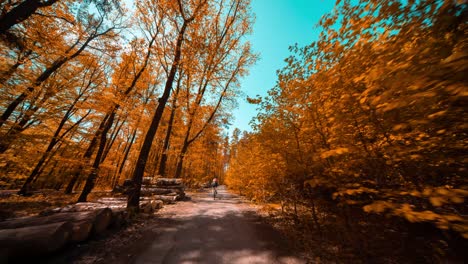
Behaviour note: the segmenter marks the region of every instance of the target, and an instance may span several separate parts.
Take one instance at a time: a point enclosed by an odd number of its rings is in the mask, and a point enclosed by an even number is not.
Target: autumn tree
[[[54,150],[60,141],[62,140],[89,115],[92,110],[88,110],[83,116],[77,117],[77,120],[67,127],[66,126],[78,111],[77,105],[84,104],[90,95],[91,91],[99,86],[102,76],[102,72],[100,72],[100,65],[95,61],[91,59],[83,67],[83,80],[77,88],[76,94],[66,109],[64,114],[51,138],[45,151],[24,183],[20,191],[21,195],[27,193],[31,183],[37,179],[42,171],[48,159],[50,159],[54,152]]]
[[[179,76],[176,87],[175,91],[172,96],[171,109],[170,116],[168,122],[168,126],[166,130],[166,135],[164,139],[163,148],[161,155],[161,158],[159,162],[158,169],[158,175],[166,176],[166,170],[167,162],[169,154],[171,138],[173,134],[173,129],[178,105],[179,94],[181,86],[181,82],[182,74],[179,74]]]
[[[248,32],[249,20],[248,3],[241,1],[232,1],[231,4],[225,5],[221,2],[193,1],[178,1],[167,7],[174,16],[170,19],[173,28],[177,29],[178,36],[173,40],[174,50],[173,56],[170,60],[170,65],[167,69],[168,74],[163,94],[160,100],[149,129],[147,133],[137,162],[137,166],[133,175],[134,187],[134,191],[130,194],[128,202],[128,207],[137,209],[138,202],[141,183],[152,142],[158,129],[161,118],[174,83],[176,73],[182,62],[185,63],[189,61],[188,58],[191,54],[197,54],[197,48],[203,48],[198,43],[200,36],[213,36],[205,45],[214,50],[214,53],[208,53],[206,59],[215,63],[210,66],[220,65],[218,61],[222,61],[219,54],[223,54],[233,46],[240,44],[233,42],[227,46],[225,50],[220,49],[224,41],[229,42],[224,39],[235,38]],[[204,84],[207,80],[211,82],[210,78],[203,77],[199,80],[201,84],[197,88],[204,89],[209,86]],[[222,69],[208,68],[208,73],[213,74]],[[243,17],[240,13],[233,17],[232,12],[239,12],[237,11],[246,13]],[[190,66],[188,62],[184,69],[184,73],[189,66],[196,68],[197,63]],[[206,21],[212,21],[211,17],[215,17],[215,23],[209,23]],[[209,27],[205,29],[207,25],[212,27],[216,31],[211,31]],[[227,80],[228,84],[234,80]],[[245,57],[243,61],[249,61]],[[231,70],[236,71],[235,66]],[[240,24],[239,21],[245,21]],[[239,67],[237,71],[241,71]]]
[[[30,84],[27,84],[25,89],[13,100],[7,105],[5,110],[0,118],[0,127],[8,120],[18,106],[28,99],[26,110],[21,115],[20,119],[12,125],[7,135],[5,135],[0,143],[0,151],[5,152],[14,141],[19,133],[25,130],[32,121],[33,116],[42,106],[46,102],[58,92],[42,86],[48,79],[60,69],[63,65],[79,56],[87,47],[95,41],[102,39],[111,38],[114,36],[114,31],[117,27],[115,23],[116,18],[112,18],[114,23],[108,24],[109,21],[106,15],[98,13],[94,16],[89,16],[85,19],[80,19],[80,23],[71,23],[67,21],[56,24],[52,23],[47,25],[42,24],[36,26],[53,27],[57,30],[68,30],[75,33],[74,38],[71,46],[63,45],[64,41],[63,37],[57,43],[59,46],[53,52],[52,56],[45,58],[45,66],[38,76],[34,77]],[[65,5],[63,7],[66,11],[69,7]],[[36,22],[34,21],[28,20],[28,22]]]
[[[360,208],[367,212],[397,216],[412,222],[430,222],[442,229],[456,231],[466,236],[466,221],[461,215],[465,210],[462,205],[467,195],[462,153],[464,136],[463,97],[462,92],[466,87],[466,78],[462,73],[466,68],[466,37],[464,33],[467,12],[466,5],[450,1],[431,2],[371,1],[339,1],[335,11],[321,19],[322,33],[319,40],[304,47],[293,46],[290,50],[294,54],[285,60],[288,65],[279,71],[277,84],[260,103],[263,110],[256,119],[256,133],[247,139],[253,142],[249,147],[238,143],[238,157],[242,162],[232,161],[228,174],[230,182],[239,188],[243,181],[237,183],[235,178],[267,177],[271,192],[263,199],[272,199],[279,196],[315,208],[315,202],[324,201],[322,209],[335,207],[332,211],[339,214],[349,224],[354,221],[348,215],[349,208]],[[243,155],[256,157],[268,164],[259,171],[241,170],[247,161]],[[284,174],[279,178],[268,169],[274,164],[284,164]],[[260,196],[254,189],[250,190],[244,182],[243,188],[253,197]],[[300,195],[285,191],[291,185]],[[269,162],[267,156],[276,157]]]
[[[135,88],[140,78],[148,66],[151,57],[151,53],[153,45],[159,32],[159,28],[157,26],[154,32],[149,32],[148,42],[144,48],[144,57],[142,62],[137,62],[138,57],[137,52],[128,55],[132,56],[125,59],[123,72],[115,72],[119,75],[115,79],[114,85],[117,87],[117,91],[120,96],[121,93],[121,98],[115,98],[119,101],[125,101]],[[121,106],[121,103],[117,102],[111,106],[109,111],[103,121],[102,129],[100,129],[99,142],[96,155],[92,167],[92,171],[88,177],[86,183],[78,201],[86,201],[87,195],[90,193],[94,186],[95,181],[98,175],[99,167],[103,160],[109,130],[114,124],[117,112]],[[121,87],[122,84],[126,84],[126,81],[122,82],[122,77],[126,75],[127,66],[133,68],[133,75],[128,86]],[[128,66],[126,60],[134,60]],[[139,40],[135,40],[135,42],[139,42]]]

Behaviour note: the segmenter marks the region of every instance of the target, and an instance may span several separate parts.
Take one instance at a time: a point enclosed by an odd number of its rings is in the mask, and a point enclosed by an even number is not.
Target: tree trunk
[[[78,169],[77,169],[68,183],[66,188],[64,192],[66,194],[71,194],[73,191],[73,189],[77,182],[81,171],[82,171],[83,167],[81,164]]]
[[[170,70],[163,94],[161,98],[159,98],[159,103],[147,132],[137,160],[136,167],[134,171],[132,179],[133,183],[133,187],[128,196],[127,208],[137,212],[139,211],[139,203],[141,183],[144,173],[150,150],[151,150],[152,143],[158,129],[164,110],[166,104],[168,100],[179,64],[181,55],[181,48],[188,21],[184,21],[184,22],[179,33],[176,45],[174,60]]]
[[[154,195],[150,193],[147,193],[143,192],[145,196],[146,195],[151,196],[152,199],[164,201],[162,202],[166,204],[171,204],[175,203],[175,202],[180,200],[183,197],[180,195],[171,195],[173,196],[165,195]]]
[[[91,192],[94,187],[96,179],[98,175],[99,165],[100,165],[104,149],[106,145],[107,138],[107,134],[113,123],[118,107],[116,105],[112,111],[108,120],[107,121],[101,134],[99,146],[95,159],[93,163],[92,170],[87,179],[85,185],[79,198],[78,197],[78,202],[86,202],[88,194]]]
[[[157,171],[159,163],[160,158],[160,153],[162,152],[162,148],[163,142],[158,140],[157,142],[152,144],[152,146],[148,159],[148,165],[146,166],[146,170],[149,174],[150,172],[151,177],[155,175]]]
[[[164,110],[164,106],[167,101],[171,88],[166,88],[162,98],[160,98],[158,106],[154,116],[144,140],[143,145],[140,151],[132,179],[133,181],[133,185],[132,190],[129,194],[127,207],[137,211],[139,210],[139,202],[141,183],[143,177],[151,146]]]
[[[158,195],[167,195],[172,193],[176,194],[173,190],[169,189],[159,188],[154,188],[142,187],[142,194],[144,193]]]
[[[37,225],[41,225],[59,222],[74,222],[86,220],[91,219],[90,222],[96,222],[99,227],[97,231],[104,231],[106,223],[110,220],[111,210],[108,208],[99,208],[94,210],[71,212],[61,212],[45,216],[32,216],[13,219],[0,222],[0,229],[11,229]]]
[[[319,233],[320,236],[322,236],[322,233],[321,226],[318,220],[317,212],[314,199],[313,201],[312,199],[311,202],[312,217],[316,228]]]
[[[163,150],[160,162],[158,173],[158,175],[165,176],[166,176],[165,172],[168,155],[169,146],[175,115],[175,114],[177,106],[177,101],[180,88],[180,86],[181,76],[179,76],[176,90],[173,99],[171,113],[164,143],[163,148]]]
[[[120,104],[115,104],[112,108],[110,116],[105,125],[100,137],[100,142],[97,154],[94,161],[92,171],[88,177],[82,192],[77,202],[85,202],[87,199],[87,195],[91,192],[94,187],[96,179],[98,175],[99,166],[103,160],[104,156],[103,156],[106,145],[107,138],[107,134],[110,129],[113,125],[114,119],[119,108],[120,108]],[[128,96],[135,86],[140,77],[146,68],[148,64],[149,59],[151,55],[151,48],[156,38],[155,34],[149,43],[149,44],[144,63],[142,67],[134,77],[131,84],[127,88],[124,92],[124,96]]]
[[[98,142],[99,138],[110,115],[108,113],[101,122],[88,147],[85,153],[84,154],[82,159],[84,163],[88,163],[88,162],[91,157]],[[65,192],[65,194],[71,194],[75,185],[77,182],[82,171],[85,165],[81,164],[77,169],[70,180],[70,181],[67,186]]]
[[[75,242],[79,242],[88,238],[91,233],[96,234],[100,234],[105,231],[111,222],[112,212],[110,208],[96,208],[95,210],[89,211],[65,212],[53,214],[48,216],[34,216],[9,220],[0,223],[0,229],[14,229],[27,227],[44,225],[61,222],[70,222],[72,225],[71,241]]]
[[[17,259],[17,257],[30,257],[44,255],[55,251],[63,247],[68,242],[72,232],[72,225],[68,222],[59,222],[55,223],[11,229],[4,229],[0,230],[0,255],[6,256],[7,261]]]
[[[3,34],[13,26],[25,20],[33,14],[34,14],[37,9],[43,7],[50,6],[58,0],[49,0],[44,2],[39,0],[26,0],[12,9],[7,13],[0,17],[0,34]]]
[[[201,93],[197,94],[198,98],[195,104],[197,108],[194,109],[190,115],[190,119],[188,124],[183,146],[177,162],[175,177],[177,178],[181,177],[183,167],[184,157],[187,152],[189,145],[195,141],[203,132],[214,117],[216,113],[218,108],[219,108],[227,90],[235,75],[233,74],[224,88],[213,111],[211,113],[208,119],[201,128],[193,137],[189,139],[193,123],[195,117],[195,113],[198,107],[200,107],[201,102],[206,89],[207,83],[205,85],[201,90]]]
[[[130,151],[135,139],[137,131],[137,129],[134,129],[133,133],[130,140],[128,144],[124,150],[124,155],[123,160],[122,160],[116,176],[114,181],[113,188],[118,184],[120,177],[125,165],[127,159]]]
[[[184,158],[187,152],[189,144],[186,137],[186,139],[184,142],[184,144],[180,153],[179,156],[177,163],[176,171],[174,177],[176,178],[180,178],[182,173]]]
[[[126,118],[124,118],[124,119],[119,125],[119,122],[117,122],[114,130],[111,134],[110,139],[111,139],[110,141],[106,146],[103,154],[100,163],[103,163],[105,160],[116,139],[119,132],[126,121]]]

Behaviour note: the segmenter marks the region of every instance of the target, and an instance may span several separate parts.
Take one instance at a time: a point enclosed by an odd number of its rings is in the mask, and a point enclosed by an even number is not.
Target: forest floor
[[[16,194],[19,190],[0,190],[0,221],[10,218],[14,218],[38,214],[45,210],[64,206],[70,204],[75,203],[77,199],[77,195],[64,195],[63,191],[49,190],[45,190],[35,193],[30,196],[21,196]]]
[[[79,195],[78,193],[66,195],[61,191],[49,189],[39,191],[35,192],[29,196],[21,196],[16,194],[19,190],[0,190],[0,221],[7,219],[27,216],[32,215],[36,215],[48,209],[52,209],[76,203]],[[109,192],[92,192],[88,198],[89,201],[93,201],[103,196],[109,196]]]

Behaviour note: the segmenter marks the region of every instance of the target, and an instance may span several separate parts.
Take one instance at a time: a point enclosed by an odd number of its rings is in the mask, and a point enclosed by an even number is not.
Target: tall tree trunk
[[[56,148],[50,153],[47,159],[44,163],[40,170],[39,169],[38,175],[42,175],[45,169],[53,159],[53,157],[57,154],[59,149],[62,147],[62,142],[64,141],[59,141],[57,144]],[[49,171],[46,176],[46,178],[50,178],[52,175],[57,166],[56,167],[58,161],[56,159],[56,161],[52,167]],[[35,177],[32,182],[32,184],[35,184],[38,178],[39,177]],[[61,150],[60,154],[63,155],[63,154],[65,151],[66,150]]]
[[[177,161],[176,171],[174,177],[177,178],[181,177],[181,173],[182,173],[184,159],[188,149],[190,143],[188,140],[189,135],[190,131],[187,131],[186,137],[185,137],[183,145]]]
[[[143,115],[140,115],[136,123],[135,128],[131,134],[132,134],[128,140],[128,142],[125,147],[124,150],[124,155],[122,159],[118,165],[118,169],[117,169],[113,180],[112,187],[114,190],[119,181],[126,162],[131,149],[135,141],[136,136],[138,131],[138,128],[140,125]],[[150,91],[144,102],[145,107],[146,106],[150,100],[152,96],[153,96],[156,89],[156,85],[153,85],[153,87]]]
[[[199,138],[213,119],[216,113],[219,108],[224,97],[229,87],[231,82],[234,80],[235,74],[239,69],[239,64],[238,67],[232,74],[228,81],[225,85],[223,90],[219,97],[216,105],[206,122],[203,124],[202,128],[198,130],[192,138],[190,138],[191,131],[193,123],[197,109],[201,106],[201,102],[203,98],[203,95],[207,87],[207,83],[201,88],[199,94],[197,95],[197,99],[195,103],[195,108],[190,115],[189,123],[187,125],[187,129],[186,134],[181,152],[178,159],[176,168],[175,177],[177,178],[181,176],[185,153],[186,155],[189,145]]]
[[[173,63],[169,72],[164,91],[162,96],[159,100],[158,106],[156,110],[149,128],[147,132],[137,160],[136,167],[134,171],[132,179],[133,183],[133,187],[128,196],[127,208],[136,212],[139,210],[139,203],[142,179],[143,177],[152,143],[155,136],[167,102],[169,98],[177,70],[180,62],[181,54],[181,48],[183,41],[186,28],[190,21],[185,20],[178,35]]]
[[[99,140],[101,134],[106,124],[109,117],[110,117],[108,113],[101,122],[89,145],[82,158],[82,162],[86,164],[88,163],[94,152],[95,147],[96,147]],[[80,164],[74,173],[67,186],[65,190],[65,194],[71,194],[75,185],[77,182],[85,165],[81,164]]]
[[[117,123],[114,130],[111,134],[110,139],[111,139],[109,143],[107,144],[106,145],[104,152],[102,156],[102,159],[100,163],[103,163],[107,157],[108,153],[109,155],[110,150],[115,142],[116,138],[122,127],[126,121],[126,118],[124,118],[124,119],[119,125],[117,121]]]
[[[174,121],[176,109],[177,109],[177,101],[180,88],[180,84],[181,78],[179,75],[179,77],[176,90],[173,99],[171,113],[164,143],[163,148],[163,150],[160,162],[158,173],[158,175],[165,176],[166,165],[168,156],[169,145]]]
[[[64,192],[66,194],[70,194],[72,193],[80,174],[80,172],[77,172],[82,170],[82,169],[81,165],[74,173],[72,177],[68,183]]]
[[[84,187],[80,196],[79,197],[77,202],[86,202],[87,197],[94,187],[96,179],[98,174],[99,166],[101,163],[102,157],[106,143],[107,138],[107,134],[113,123],[116,114],[117,108],[111,114],[101,134],[99,146],[95,159],[93,163],[92,170],[87,179]]]
[[[163,141],[158,141],[156,144],[156,148],[154,143],[152,147],[154,149],[151,151],[152,155],[152,157],[150,157],[150,160],[152,160],[154,165],[153,166],[151,175],[157,175],[157,172],[159,168],[159,164],[163,150]],[[148,168],[147,168],[148,170],[150,169]]]
[[[321,237],[322,235],[322,231],[321,226],[318,220],[317,212],[315,204],[315,201],[312,199],[311,198],[310,205],[311,203],[311,208],[313,221],[318,232]]]
[[[124,151],[124,155],[119,167],[114,181],[113,188],[118,184],[120,177],[125,166],[126,161],[130,152],[132,146],[136,137],[137,131],[137,129],[134,129],[133,133],[130,140],[128,144],[125,148]]]
[[[99,137],[107,139],[107,130],[104,136],[102,134],[106,126],[108,131],[112,125],[113,121],[109,124],[108,119],[111,115],[113,120],[115,116],[116,112],[120,106],[119,104],[115,104],[112,113],[106,115],[104,119],[101,123],[99,128],[93,138],[93,139],[83,157],[86,163],[90,159],[94,151],[95,146],[97,145],[97,141]],[[149,59],[151,55],[151,48],[156,38],[156,35],[154,35],[150,42],[148,47],[148,51],[145,58],[144,64],[135,76],[132,81],[129,87],[125,90],[124,95],[127,96],[132,91],[141,75],[146,68],[148,64]],[[66,194],[70,194],[80,175],[84,165],[80,165],[78,169],[73,176],[70,181],[65,191]],[[87,180],[88,185],[83,189],[90,188],[89,193],[94,186],[94,181],[97,175],[92,175],[90,174]],[[86,200],[88,194],[84,194],[84,189],[79,199],[83,199]],[[99,160],[97,166],[99,166],[101,160]],[[98,145],[102,146],[102,142]],[[102,160],[102,152],[100,157]]]

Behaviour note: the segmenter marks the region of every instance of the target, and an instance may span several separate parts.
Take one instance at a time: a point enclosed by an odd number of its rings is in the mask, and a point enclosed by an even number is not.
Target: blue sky
[[[333,8],[335,0],[251,0],[252,10],[256,17],[253,32],[248,38],[255,52],[260,54],[260,58],[255,65],[250,68],[250,74],[241,81],[241,88],[244,94],[239,100],[239,107],[232,112],[235,119],[230,127],[230,134],[235,127],[243,131],[252,131],[249,124],[250,120],[257,114],[256,105],[247,104],[246,97],[255,97],[256,95],[265,96],[268,90],[274,86],[277,79],[276,70],[280,69],[285,66],[284,59],[290,55],[288,47],[297,43],[301,46],[309,44],[313,41],[318,39],[321,30],[315,26],[324,14],[330,12]]]

